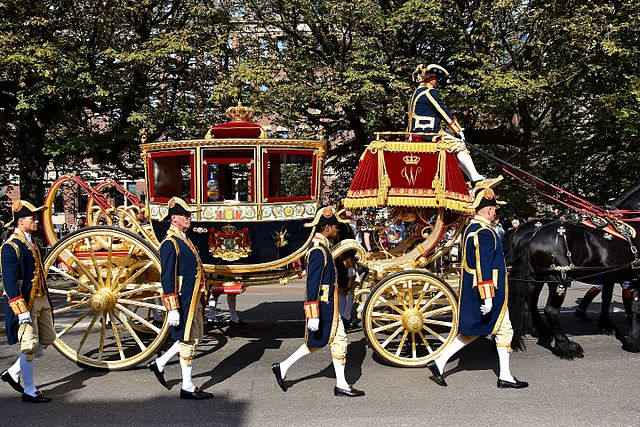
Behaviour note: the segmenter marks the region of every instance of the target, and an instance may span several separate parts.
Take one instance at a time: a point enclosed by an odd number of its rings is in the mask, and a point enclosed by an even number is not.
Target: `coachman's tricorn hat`
[[[169,221],[172,215],[185,215],[190,217],[193,212],[197,212],[199,209],[192,208],[182,199],[178,197],[173,197],[167,202],[168,210],[167,215],[161,221]]]
[[[49,208],[46,206],[41,206],[37,208],[32,204],[23,200],[19,200],[12,203],[12,213],[13,217],[11,221],[5,225],[7,227],[16,226],[18,218],[28,217],[32,216],[37,213],[42,212],[47,210]]]
[[[338,217],[337,212],[332,207],[328,206],[318,210],[313,221],[303,225],[306,227],[316,227],[320,228],[329,225],[338,225],[342,222],[346,222],[346,221]]]
[[[415,81],[425,81],[427,76],[435,76],[439,79],[445,79],[449,76],[449,72],[443,67],[439,65],[435,64],[424,65],[419,63],[412,75]]]
[[[498,205],[503,205],[507,202],[497,200],[494,192],[491,188],[487,188],[480,191],[476,194],[475,199],[471,207],[477,212],[483,208],[489,206],[493,206],[498,207]]]

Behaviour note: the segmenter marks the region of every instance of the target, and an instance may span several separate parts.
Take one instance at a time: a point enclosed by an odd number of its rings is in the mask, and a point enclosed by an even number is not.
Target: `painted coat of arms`
[[[234,226],[230,225],[225,225],[218,231],[212,226],[209,231],[209,240],[208,244],[210,253],[213,257],[220,258],[227,261],[235,261],[239,259],[248,257],[251,253],[251,240],[249,230],[246,226],[239,230]]]

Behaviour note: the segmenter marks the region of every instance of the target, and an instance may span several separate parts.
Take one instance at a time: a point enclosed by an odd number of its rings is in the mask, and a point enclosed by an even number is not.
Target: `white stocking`
[[[338,309],[339,313],[341,316],[346,318],[346,295],[338,295]]]
[[[182,373],[182,389],[189,392],[193,392],[195,390],[195,386],[192,381],[192,365],[187,366],[187,362],[180,358],[180,362]]]
[[[231,321],[235,322],[239,322],[240,320],[236,310],[236,295],[227,294],[227,300],[229,311]]]
[[[291,356],[284,361],[280,363],[280,367],[281,371],[282,379],[284,379],[288,370],[293,364],[306,355],[310,354],[310,349],[304,344],[296,350]]]
[[[453,342],[452,342],[444,349],[442,353],[435,361],[440,373],[444,373],[444,368],[449,359],[456,353],[468,344],[458,335]]]
[[[479,174],[475,167],[474,163],[469,153],[465,151],[460,151],[462,152],[457,153],[457,157],[460,167],[467,177],[473,182],[483,180],[485,177]]]
[[[14,380],[14,381],[19,382],[20,372],[20,365],[21,357],[19,357],[13,365],[7,370],[11,376]]]
[[[209,310],[208,313],[208,319],[211,321],[217,321],[216,310],[217,305],[218,301],[218,296],[211,295],[208,302],[208,306]]]
[[[348,293],[346,297],[346,301],[344,317],[348,320],[351,320],[351,316],[354,303],[354,298],[352,293]]]
[[[169,360],[180,352],[180,342],[176,341],[169,349],[169,350],[162,355],[156,359],[156,364],[159,370],[163,371],[165,367]]]
[[[346,390],[350,390],[351,389],[350,385],[346,382],[345,375],[345,365],[339,360],[333,359],[333,364],[336,376],[336,387]]]
[[[24,386],[24,393],[29,395],[35,397],[36,393],[36,388],[34,382],[34,365],[33,361],[27,361],[27,353],[21,353],[20,358],[20,370],[22,374]]]
[[[506,381],[513,382],[515,381],[510,371],[509,360],[510,359],[509,348],[504,346],[498,346],[497,349],[499,360],[500,371],[499,375],[499,379]]]

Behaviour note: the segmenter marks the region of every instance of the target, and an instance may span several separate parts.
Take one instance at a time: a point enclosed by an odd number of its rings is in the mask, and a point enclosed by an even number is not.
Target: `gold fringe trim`
[[[391,141],[380,140],[371,142],[367,148],[372,153],[374,154],[379,151],[400,152],[429,153],[436,153],[440,151],[446,151],[451,152],[452,148],[450,143],[442,141],[440,142],[421,142],[399,141]],[[437,134],[434,138],[438,137]],[[364,153],[361,159],[364,157]]]

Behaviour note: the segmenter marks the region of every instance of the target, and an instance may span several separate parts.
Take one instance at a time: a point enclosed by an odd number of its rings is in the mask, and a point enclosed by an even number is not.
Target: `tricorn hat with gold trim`
[[[329,206],[322,208],[318,210],[312,222],[303,225],[306,227],[322,227],[328,225],[339,225],[340,222],[346,222],[338,217],[335,209]]]
[[[198,211],[198,209],[192,208],[188,205],[186,201],[178,197],[173,197],[167,202],[168,210],[167,215],[161,221],[166,221],[170,220],[172,215],[185,215],[190,217],[191,214]]]
[[[493,206],[498,207],[498,205],[503,205],[507,202],[497,200],[494,191],[490,188],[479,191],[476,195],[473,203],[470,207],[475,209],[476,212],[487,206]]]
[[[4,226],[6,227],[17,226],[17,220],[20,218],[32,216],[37,213],[42,212],[49,208],[46,206],[41,206],[37,208],[34,205],[27,201],[19,200],[12,203],[12,213],[13,217],[11,221]]]
[[[414,80],[419,81],[424,81],[427,76],[435,76],[439,79],[445,79],[449,76],[449,72],[443,67],[437,64],[430,64],[425,66],[424,64],[418,64],[418,65],[413,73]]]

